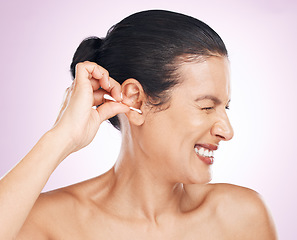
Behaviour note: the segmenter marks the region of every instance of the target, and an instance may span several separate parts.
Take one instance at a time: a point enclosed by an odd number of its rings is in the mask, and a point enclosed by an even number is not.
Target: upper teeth
[[[202,147],[199,147],[199,150],[198,147],[195,147],[195,152],[200,155],[204,157],[212,157],[214,156],[214,152],[212,150],[206,149]]]

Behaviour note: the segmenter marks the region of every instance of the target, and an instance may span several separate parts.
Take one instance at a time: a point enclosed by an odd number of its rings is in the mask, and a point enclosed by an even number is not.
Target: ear
[[[143,124],[145,119],[145,107],[144,103],[146,102],[146,96],[143,89],[142,85],[135,79],[130,78],[130,79],[125,80],[122,84],[123,103],[129,106],[133,107],[142,111],[142,114],[132,110],[130,112],[126,113],[126,115],[131,123],[139,126]]]

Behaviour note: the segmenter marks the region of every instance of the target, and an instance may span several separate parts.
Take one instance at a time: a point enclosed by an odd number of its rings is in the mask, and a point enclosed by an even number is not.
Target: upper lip
[[[208,144],[197,144],[194,146],[200,146],[207,149],[213,150],[217,150],[218,149],[218,145]]]

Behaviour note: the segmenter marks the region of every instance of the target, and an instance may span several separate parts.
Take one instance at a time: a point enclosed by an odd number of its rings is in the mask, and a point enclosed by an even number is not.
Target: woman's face
[[[165,110],[157,112],[152,111],[147,114],[142,130],[141,136],[143,136],[139,141],[141,148],[149,159],[148,163],[154,170],[155,175],[164,177],[173,182],[182,182],[187,184],[194,183],[205,183],[211,180],[210,166],[215,162],[212,154],[222,140],[227,141],[233,137],[233,130],[231,126],[226,112],[229,105],[230,97],[229,63],[227,58],[221,57],[211,57],[201,63],[183,63],[178,70],[181,78],[181,84],[177,85],[172,91],[169,108]]]

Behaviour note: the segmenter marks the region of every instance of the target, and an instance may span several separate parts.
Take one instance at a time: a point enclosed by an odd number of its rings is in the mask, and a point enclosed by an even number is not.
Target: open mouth
[[[214,152],[217,148],[216,146],[204,145],[195,145],[195,147],[194,148],[197,155],[202,161],[209,165],[213,164],[214,158]]]

